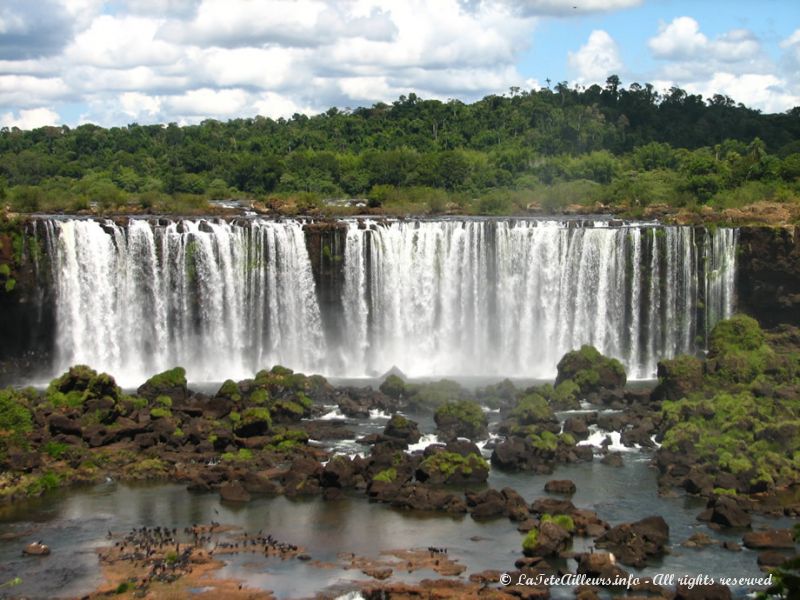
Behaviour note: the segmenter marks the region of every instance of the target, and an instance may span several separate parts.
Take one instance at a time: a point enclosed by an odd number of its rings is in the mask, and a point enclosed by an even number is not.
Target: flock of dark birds
[[[264,534],[260,529],[254,536],[247,533],[233,536],[217,522],[212,521],[210,525],[194,525],[181,529],[158,526],[133,528],[115,543],[112,550],[100,555],[103,562],[130,561],[135,568],[144,570],[144,574],[131,584],[141,588],[153,582],[170,583],[182,576],[191,573],[193,564],[210,560],[216,554],[230,554],[240,552],[260,552],[270,557],[309,559],[297,545],[279,541],[270,534]],[[116,536],[108,530],[108,538],[112,539]]]

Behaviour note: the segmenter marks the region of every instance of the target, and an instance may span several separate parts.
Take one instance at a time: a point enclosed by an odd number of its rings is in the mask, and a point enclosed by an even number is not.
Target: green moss
[[[457,431],[462,435],[469,437],[474,437],[485,431],[488,423],[487,417],[481,408],[476,402],[469,400],[460,400],[455,402],[449,401],[437,408],[434,417],[436,423],[440,428],[444,426],[455,425]]]
[[[11,446],[27,446],[27,435],[32,431],[33,423],[33,417],[28,405],[28,400],[23,394],[11,388],[0,390],[0,458],[4,458]]]
[[[262,407],[252,407],[245,410],[239,421],[239,426],[243,426],[257,422],[262,422],[266,424],[266,430],[271,426],[271,415],[269,409]],[[231,413],[232,416],[235,413]]]
[[[714,327],[709,337],[709,355],[712,356],[729,352],[733,350],[746,352],[760,349],[766,343],[766,338],[757,321],[751,317],[744,315],[736,315],[729,319],[721,321]]]
[[[123,396],[113,377],[105,373],[98,373],[86,365],[75,365],[59,377],[51,381],[45,393],[45,400],[55,407],[65,406],[70,407],[78,407],[88,400],[107,397],[117,403]]]
[[[377,481],[381,482],[390,483],[394,482],[397,478],[397,470],[393,467],[381,471],[373,477],[373,481]]]
[[[239,389],[238,384],[232,380],[228,379],[222,385],[218,391],[216,395],[218,397],[227,398],[235,402],[239,402],[241,399],[241,395]]]
[[[528,436],[528,439],[532,447],[545,451],[555,451],[557,448],[559,439],[557,435],[547,430],[544,430],[537,433],[533,433]]]
[[[241,421],[241,415],[239,412],[235,411],[231,411],[231,413],[229,413],[228,418],[232,423],[237,424]]]
[[[167,389],[177,387],[186,387],[187,383],[186,376],[186,370],[182,367],[177,367],[157,374],[148,379],[145,385],[156,389]]]
[[[558,372],[556,383],[559,384],[567,380],[573,381],[578,387],[581,393],[587,393],[600,390],[617,388],[625,385],[626,379],[624,368],[618,360],[603,356],[594,346],[584,345],[580,349],[569,352],[562,357],[557,366]]]
[[[58,488],[61,483],[61,479],[60,476],[52,472],[48,472],[41,475],[28,484],[26,491],[27,494],[31,496],[37,496],[41,494]]]
[[[253,454],[251,450],[243,448],[241,448],[235,453],[227,452],[222,454],[221,457],[222,460],[228,462],[248,462],[253,460]]]
[[[522,541],[522,548],[524,552],[528,553],[532,553],[537,548],[538,542],[539,532],[537,528],[533,528],[526,534]]]
[[[161,407],[157,407],[150,410],[150,415],[152,419],[168,418],[172,416],[172,413],[170,409]]]
[[[261,405],[266,404],[269,400],[269,395],[267,391],[263,389],[257,389],[252,393],[250,397],[250,401],[252,404]]]
[[[442,474],[446,477],[450,477],[458,472],[464,475],[470,475],[474,469],[479,468],[488,470],[489,466],[486,460],[474,453],[471,453],[466,456],[452,452],[439,452],[429,456],[423,460],[420,466],[424,469],[430,471],[435,471]]]
[[[172,407],[172,399],[168,396],[164,395],[160,395],[155,399],[155,403],[161,406],[161,407],[170,408]]]
[[[575,532],[575,525],[573,519],[569,515],[561,514],[552,515],[548,514],[543,514],[540,520],[542,523],[551,522],[557,525],[569,533]]]
[[[391,374],[380,385],[379,390],[386,395],[396,399],[406,396],[408,393],[407,387],[405,381],[397,375]]]
[[[41,449],[52,458],[58,459],[68,451],[69,445],[61,442],[50,440]]]
[[[525,425],[551,421],[555,418],[553,412],[546,399],[538,393],[534,392],[521,398],[515,407],[511,412],[511,417],[515,419],[519,424]]]
[[[180,427],[176,427],[172,435],[178,438],[182,438],[186,435]]]

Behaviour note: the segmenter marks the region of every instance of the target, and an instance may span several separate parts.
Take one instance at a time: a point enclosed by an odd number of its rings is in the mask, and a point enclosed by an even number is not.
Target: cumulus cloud
[[[130,121],[195,123],[204,119],[263,114],[274,118],[323,111],[331,106],[352,107],[393,100],[412,91],[425,98],[472,100],[516,86],[527,90],[540,85],[519,70],[542,20],[635,8],[643,0],[347,0],[54,0],[6,0],[0,4],[0,113],[7,122],[26,124],[48,121],[59,106],[69,103],[71,113],[82,111],[81,121],[113,126]],[[699,23],[688,15],[661,25],[647,45],[660,66],[646,80],[657,79],[700,90],[714,82],[743,102],[781,109],[797,95],[800,78],[800,29],[780,43],[783,56],[779,65],[762,49],[760,40],[748,29],[735,29],[712,38],[703,33]],[[566,56],[571,73],[580,82],[603,82],[611,73],[626,74],[622,51],[609,30],[593,30],[584,45]]]
[[[621,59],[618,46],[614,39],[604,30],[593,30],[590,35],[587,42],[576,52],[568,53],[568,62],[570,66],[577,74],[577,80],[582,83],[604,81],[609,75],[617,73],[624,67]]]
[[[58,125],[60,118],[58,113],[49,108],[43,107],[21,110],[17,113],[9,112],[0,115],[0,126],[12,128],[16,127],[20,129],[32,129],[40,127]]]
[[[0,6],[0,59],[19,59],[34,58],[56,54],[67,44],[72,35],[73,27],[71,16],[64,6],[56,0],[41,0],[37,2],[22,0],[12,0]]]
[[[707,81],[689,83],[685,86],[688,92],[702,95],[707,98],[717,94],[727,95],[736,101],[742,101],[747,100],[748,104],[760,106],[767,113],[781,112],[791,107],[800,105],[800,94],[791,93],[788,89],[785,81],[772,74],[753,74],[735,75],[730,73],[720,72],[715,74]]]

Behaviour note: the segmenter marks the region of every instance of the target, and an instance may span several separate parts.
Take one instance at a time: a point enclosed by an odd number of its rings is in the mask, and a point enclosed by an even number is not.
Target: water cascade
[[[71,364],[86,363],[131,382],[180,363],[194,380],[242,379],[273,363],[332,376],[378,375],[395,366],[411,376],[478,375],[552,377],[563,353],[588,342],[623,361],[631,378],[653,377],[658,359],[703,348],[709,327],[734,310],[736,230],[598,222],[476,219],[421,221],[347,221],[338,224],[344,241],[341,271],[341,297],[332,315],[321,309],[303,221],[254,219],[231,222],[209,219],[166,221],[131,219],[123,226],[110,221],[55,219],[44,222],[55,292],[57,357],[56,372]]]

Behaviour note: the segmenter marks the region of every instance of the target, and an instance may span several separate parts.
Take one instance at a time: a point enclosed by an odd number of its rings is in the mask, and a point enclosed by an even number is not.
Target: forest
[[[517,88],[473,102],[425,100],[410,92],[391,103],[351,109],[332,108],[315,116],[296,114],[289,119],[241,118],[228,121],[206,120],[196,125],[139,125],[105,128],[90,124],[22,130],[0,129],[0,202],[16,212],[144,212],[195,213],[208,210],[210,202],[236,198],[279,212],[344,214],[357,209],[343,199],[362,199],[372,211],[395,213],[515,214],[531,210],[558,212],[571,205],[615,207],[635,214],[650,205],[728,208],[745,206],[762,200],[800,205],[800,106],[782,114],[763,114],[719,94],[707,99],[676,87],[660,93],[651,84],[622,86],[617,76],[610,76],[604,86],[570,86],[565,82],[528,92]]]

